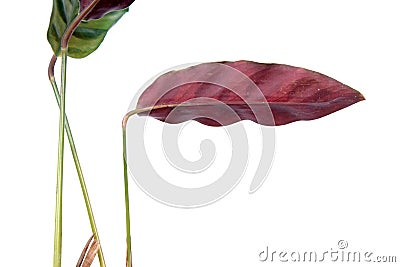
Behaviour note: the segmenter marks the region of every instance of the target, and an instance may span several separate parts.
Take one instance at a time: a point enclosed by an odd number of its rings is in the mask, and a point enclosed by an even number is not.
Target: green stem
[[[131,239],[130,216],[129,192],[128,173],[127,161],[126,130],[127,123],[130,117],[138,113],[146,111],[151,110],[151,108],[145,108],[143,109],[136,109],[127,113],[124,117],[122,123],[122,127],[123,149],[123,158],[124,178],[125,200],[126,222],[126,239],[127,245],[126,266],[131,267],[132,265]]]
[[[56,196],[55,228],[54,239],[54,244],[53,267],[61,267],[62,236],[62,196],[63,174],[64,141],[65,121],[65,102],[66,80],[66,70],[68,50],[68,43],[74,31],[82,20],[95,6],[100,0],[93,0],[70,24],[65,31],[61,40],[61,55],[62,59],[61,68],[61,79],[60,102],[59,136],[58,149],[57,179]]]
[[[130,220],[130,209],[129,200],[128,179],[128,175],[126,146],[126,126],[124,123],[123,128],[123,156],[124,178],[125,199],[126,219],[126,238],[127,246],[126,265],[127,267],[131,267],[132,265],[131,245],[131,241]]]
[[[65,100],[66,78],[66,71],[68,48],[68,43],[74,31],[82,20],[95,6],[100,0],[93,0],[70,24],[65,31],[61,40],[61,55],[62,59],[61,68],[61,79],[60,102],[60,109],[59,132],[57,178],[56,201],[54,245],[53,266],[56,267],[61,267],[62,236],[62,195],[63,173],[64,140],[65,120]]]
[[[67,51],[63,49],[61,51],[62,58],[61,75],[60,107],[59,124],[58,158],[57,169],[56,201],[55,220],[54,244],[53,267],[61,267],[61,261],[62,239],[62,200],[63,178],[63,168],[64,146],[64,140],[65,118],[65,102],[66,80]]]
[[[90,201],[89,196],[80,162],[74,141],[72,133],[67,116],[65,116],[65,128],[68,139],[69,140],[70,148],[73,158],[78,176],[84,199],[88,216],[89,218],[91,229],[95,240],[96,240],[101,244],[99,236],[95,221],[93,212]],[[60,106],[61,102],[61,99],[57,84],[56,83],[54,75],[54,66],[58,57],[53,56],[49,66],[49,79],[51,83],[58,105]],[[105,267],[106,266],[104,258],[104,254],[103,254],[101,245],[98,252],[99,261],[101,267]]]

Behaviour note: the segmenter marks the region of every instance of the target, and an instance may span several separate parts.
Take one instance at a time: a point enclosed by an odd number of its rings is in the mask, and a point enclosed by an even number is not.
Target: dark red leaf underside
[[[86,16],[85,20],[98,19],[102,17],[106,14],[113,11],[120,10],[124,9],[130,6],[134,1],[135,0],[100,0],[91,12]],[[86,8],[93,0],[80,0],[80,12]]]
[[[361,93],[325,75],[305,69],[281,64],[265,64],[246,61],[206,63],[190,67],[182,70],[169,72],[158,77],[141,95],[137,104],[137,109],[149,109],[138,114],[141,115],[148,115],[165,122],[172,123],[178,123],[190,120],[195,120],[206,125],[213,126],[228,125],[243,120],[250,120],[263,125],[281,125],[300,120],[313,120],[329,114],[349,106],[364,99]]]

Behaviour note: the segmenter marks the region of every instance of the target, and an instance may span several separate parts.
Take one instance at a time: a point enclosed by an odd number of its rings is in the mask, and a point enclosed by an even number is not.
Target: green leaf
[[[76,58],[82,58],[87,56],[96,50],[100,45],[103,41],[108,31],[128,10],[128,8],[125,9],[111,12],[105,15],[99,19],[87,21],[82,21],[72,36],[69,42],[68,51],[68,56]]]
[[[75,58],[84,58],[96,50],[103,41],[108,31],[128,10],[128,8],[111,12],[98,19],[86,21],[82,21],[73,34],[68,45],[68,56]],[[79,13],[79,1],[75,0],[53,0],[53,8],[47,35],[48,40],[54,52],[57,56],[60,55],[61,40],[64,33],[68,26]]]
[[[53,0],[53,7],[48,30],[47,35],[48,40],[54,52],[57,57],[60,53],[60,47],[61,39],[67,27],[73,20],[78,14],[79,10],[79,0]]]

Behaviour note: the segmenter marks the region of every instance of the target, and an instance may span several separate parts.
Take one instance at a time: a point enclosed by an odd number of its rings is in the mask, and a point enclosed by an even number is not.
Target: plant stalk
[[[60,102],[59,129],[58,153],[57,172],[56,199],[55,221],[54,244],[53,267],[61,267],[62,236],[62,200],[63,178],[63,169],[64,147],[64,140],[65,118],[65,102],[66,80],[67,50],[62,49],[61,52],[62,59],[61,70],[61,79]]]
[[[126,265],[128,267],[132,267],[132,262],[131,239],[131,230],[130,225],[131,227],[130,215],[129,192],[128,174],[127,159],[127,146],[126,129],[129,118],[134,115],[141,112],[150,110],[152,108],[147,108],[143,109],[136,109],[127,113],[124,117],[122,123],[122,128],[123,150],[123,157],[124,179],[124,184],[125,200],[126,222],[126,240],[127,244]]]
[[[65,116],[65,129],[70,146],[71,151],[78,176],[84,199],[88,216],[89,218],[90,224],[94,239],[98,241],[100,245],[100,240],[94,217],[93,211],[91,205],[88,192],[84,178],[82,169],[76,148],[73,137],[72,133],[67,116]],[[58,58],[54,55],[50,61],[49,70],[49,79],[51,83],[56,100],[60,107],[61,99],[57,84],[56,83],[54,75],[54,66]],[[105,267],[106,266],[102,250],[101,245],[98,251],[99,262],[101,267]]]
[[[127,267],[131,267],[132,265],[132,260],[131,243],[131,239],[130,218],[130,207],[129,202],[128,175],[126,146],[126,125],[123,125],[122,131],[123,133],[123,156],[124,178],[124,185],[125,199],[126,221],[126,238],[127,246],[126,265]]]
[[[61,267],[62,237],[62,199],[63,177],[64,140],[65,124],[65,102],[66,80],[66,73],[68,49],[68,43],[74,31],[83,19],[95,6],[100,0],[93,0],[90,5],[85,8],[72,22],[65,31],[61,40],[61,56],[62,60],[61,67],[61,79],[60,102],[59,134],[58,149],[57,175],[56,198],[54,244],[53,265],[55,267]]]

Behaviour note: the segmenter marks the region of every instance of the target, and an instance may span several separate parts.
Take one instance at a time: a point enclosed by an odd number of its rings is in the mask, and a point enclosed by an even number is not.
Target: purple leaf
[[[142,109],[139,115],[148,115],[165,122],[172,123],[178,123],[190,120],[195,120],[210,126],[228,125],[243,120],[250,120],[263,125],[281,125],[300,120],[314,120],[349,106],[364,99],[361,93],[325,75],[305,69],[281,64],[266,64],[247,61],[238,61],[236,62],[204,63],[181,70],[169,72],[158,77],[141,95],[137,104],[137,109]]]
[[[85,20],[98,19],[102,17],[106,14],[113,11],[120,10],[124,9],[130,6],[134,1],[135,0],[100,0],[91,12],[86,16]],[[92,1],[93,0],[80,0],[80,12],[86,8]]]

